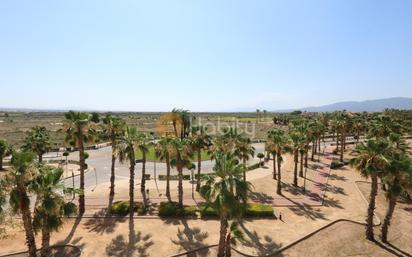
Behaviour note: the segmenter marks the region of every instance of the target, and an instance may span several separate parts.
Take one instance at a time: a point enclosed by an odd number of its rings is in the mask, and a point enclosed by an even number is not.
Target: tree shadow
[[[182,219],[181,223],[184,227],[182,231],[179,227],[176,235],[178,240],[171,239],[172,243],[176,245],[179,245],[182,250],[187,251],[185,252],[208,246],[204,241],[209,236],[207,232],[203,232],[197,227],[190,228],[186,220]],[[188,257],[207,256],[209,253],[209,248],[205,248],[198,251],[191,253],[186,254]]]
[[[346,177],[335,174],[330,174],[329,177],[329,179],[334,180],[343,181],[347,181],[348,179]],[[325,176],[327,175],[324,175],[322,172],[322,176]]]
[[[387,245],[399,252],[406,256],[411,257],[412,257],[412,254],[410,253],[408,253],[401,249],[391,243],[387,243]]]
[[[85,228],[89,230],[89,232],[95,232],[99,234],[108,233],[113,233],[116,226],[117,226],[117,222],[124,222],[126,218],[120,218],[108,216],[108,215],[105,209],[102,209],[94,214],[92,218],[88,220],[84,223]]]
[[[322,191],[326,191],[325,190],[332,193],[337,194],[347,195],[344,188],[338,186],[326,184],[322,184],[320,183],[315,186],[318,186]]]
[[[257,192],[251,192],[249,196],[251,200],[257,202],[262,203],[269,204],[273,203],[274,198],[272,196],[265,194],[267,193]]]
[[[332,198],[324,197],[323,202],[323,206],[328,207],[343,209],[344,209],[342,205],[340,204],[340,200]]]
[[[280,244],[275,243],[268,235],[266,235],[262,237],[259,236],[256,231],[251,232],[245,225],[243,221],[240,224],[241,229],[244,233],[244,240],[241,245],[251,248],[255,249],[259,257],[260,256],[264,256],[275,253],[279,248],[280,249],[282,245]]]
[[[395,256],[400,257],[410,256],[408,257],[412,256],[411,255],[402,251],[397,248],[392,246],[393,245],[387,244],[394,248],[392,249],[386,245],[379,241],[375,240],[374,243],[383,249],[392,254]],[[402,254],[400,254],[396,251],[394,249],[399,250]]]
[[[69,233],[64,240],[58,241],[56,244],[66,245],[67,244],[71,241],[75,233],[77,228],[81,221],[82,217],[82,216],[80,213],[76,218],[74,223]]]
[[[305,203],[299,204],[300,203],[295,203],[298,205],[295,207],[289,207],[290,210],[297,215],[302,216],[303,216],[312,220],[322,219],[323,220],[328,220],[318,207],[316,209]],[[285,218],[282,219],[285,220]]]
[[[303,192],[302,188],[298,187],[296,187],[292,185],[285,183],[282,186],[282,190],[290,193],[294,195],[302,195],[303,193]]]
[[[107,256],[125,256],[129,257],[133,256],[136,251],[140,257],[144,257],[149,256],[146,251],[155,243],[151,240],[152,236],[151,234],[147,234],[143,235],[139,230],[136,234],[134,227],[134,220],[132,216],[129,220],[129,229],[128,240],[122,235],[118,235],[112,240],[110,244],[106,246],[106,252]]]

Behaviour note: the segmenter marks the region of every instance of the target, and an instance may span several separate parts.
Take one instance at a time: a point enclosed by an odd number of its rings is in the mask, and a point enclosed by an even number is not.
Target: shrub
[[[344,163],[339,161],[340,160],[333,160],[330,167],[332,168],[330,169],[337,169],[343,167],[345,164]]]
[[[262,162],[258,162],[258,163],[253,164],[247,167],[246,170],[248,171],[256,169],[261,167],[262,166]]]
[[[274,215],[274,211],[273,207],[269,205],[256,203],[251,203],[253,204],[248,204],[245,214],[246,217],[273,217]]]
[[[203,217],[216,217],[218,216],[218,212],[212,207],[207,205],[208,204],[201,204],[199,208],[199,210],[202,218]]]
[[[251,203],[253,204],[248,204],[246,210],[244,214],[245,217],[273,217],[274,215],[274,211],[273,207],[269,205],[256,203]],[[216,217],[219,215],[217,211],[213,207],[206,205],[208,204],[203,204],[199,207],[202,218],[203,217]]]
[[[165,175],[158,175],[158,179],[161,181],[165,181],[167,176]],[[169,178],[171,180],[178,180],[178,175],[170,175]],[[183,180],[190,180],[190,175],[183,175]]]
[[[121,215],[124,216],[128,214],[129,212],[129,201],[117,201],[112,204],[110,211],[111,214]],[[136,212],[140,215],[144,213],[142,206],[142,203],[138,202],[135,202],[134,205],[134,212]]]
[[[195,206],[185,206],[182,208],[180,208],[178,203],[176,202],[161,202],[158,209],[158,215],[161,217],[179,217],[196,216],[197,207]]]
[[[151,179],[151,175],[149,174],[145,174],[145,180],[150,180]]]

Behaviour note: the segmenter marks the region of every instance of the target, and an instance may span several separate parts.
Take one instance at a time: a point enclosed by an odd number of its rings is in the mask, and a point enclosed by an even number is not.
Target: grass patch
[[[162,161],[158,158],[157,158],[155,154],[155,150],[154,146],[149,146],[148,151],[146,154],[146,157],[147,161],[152,161],[163,162],[165,161]],[[207,151],[202,151],[201,154],[201,159],[202,161],[206,160],[210,160],[210,153],[209,155]],[[136,150],[135,155],[136,160],[142,159],[142,153],[140,150]],[[193,156],[195,157],[191,158],[191,161],[197,161],[197,156]]]
[[[191,217],[196,216],[197,208],[196,206],[185,206],[182,208],[180,208],[177,202],[161,202],[158,209],[158,215],[161,217]]]

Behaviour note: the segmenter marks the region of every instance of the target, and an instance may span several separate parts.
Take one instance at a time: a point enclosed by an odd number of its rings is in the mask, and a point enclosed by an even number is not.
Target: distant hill
[[[399,109],[406,110],[412,110],[412,98],[400,97],[393,97],[395,98],[378,99],[374,100],[358,101],[353,101],[339,102],[327,105],[320,106],[314,107],[309,107],[294,109],[299,110],[310,112],[330,112],[342,110],[345,110],[353,112],[361,112],[365,111],[370,112],[378,112],[382,111],[387,108]]]

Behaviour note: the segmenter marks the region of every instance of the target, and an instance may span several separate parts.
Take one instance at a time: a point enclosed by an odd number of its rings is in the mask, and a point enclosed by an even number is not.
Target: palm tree
[[[141,192],[143,199],[143,210],[146,211],[148,205],[147,200],[145,184],[146,186],[146,157],[150,147],[152,143],[151,142],[147,135],[143,133],[139,133],[138,137],[139,139],[136,146],[138,150],[142,153],[142,171],[141,184],[140,186]]]
[[[240,219],[242,212],[246,207],[247,203],[247,195],[250,190],[250,183],[244,180],[242,176],[244,167],[243,165],[239,165],[238,160],[233,152],[223,153],[225,152],[221,152],[216,155],[216,162],[214,168],[214,173],[211,175],[207,175],[204,179],[205,183],[201,188],[200,193],[206,201],[208,205],[215,209],[219,213],[220,219],[220,235],[218,251],[218,257],[229,256],[231,254],[227,251],[230,247],[231,240],[229,235],[228,237],[229,220],[236,219]]]
[[[252,145],[251,139],[245,136],[240,136],[236,138],[234,138],[235,152],[235,153],[243,163],[244,167],[246,168],[249,158],[254,156],[255,152],[255,148]],[[243,175],[245,182],[246,180],[246,169],[243,170],[244,174]]]
[[[34,178],[28,187],[36,194],[36,203],[33,220],[33,226],[36,232],[41,230],[42,234],[42,248],[40,253],[42,257],[46,257],[50,255],[50,237],[51,231],[57,231],[63,224],[62,216],[68,216],[76,212],[76,206],[71,202],[66,203],[64,198],[61,193],[61,191],[68,192],[61,180],[64,171],[60,168],[54,168],[46,166],[41,166],[39,170],[39,175]]]
[[[201,157],[202,151],[207,150],[211,144],[211,139],[210,135],[207,134],[207,128],[204,126],[194,126],[193,128],[192,126],[191,141],[191,145],[197,156],[197,180],[196,191],[200,191],[200,184],[201,178],[200,180],[201,172],[201,162],[202,158]]]
[[[257,117],[256,115],[257,119],[256,117],[256,123],[258,123],[260,119],[260,109],[256,109],[256,113]]]
[[[115,172],[116,152],[116,148],[117,138],[121,136],[122,135],[124,131],[125,123],[122,119],[117,117],[113,117],[113,116],[109,114],[104,118],[103,119],[103,133],[104,137],[110,140],[111,145],[112,149],[111,160],[111,165],[110,188],[110,193],[109,193],[111,200],[114,196],[115,192]]]
[[[39,162],[43,162],[42,161],[43,154],[47,153],[50,149],[50,132],[45,128],[47,127],[37,126],[31,129],[27,134],[24,140],[23,149],[26,150],[32,151],[38,155],[38,158]]]
[[[361,173],[361,175],[368,178],[371,177],[371,189],[368,208],[366,223],[366,235],[367,239],[372,241],[374,240],[373,225],[373,220],[375,205],[375,201],[377,193],[378,187],[378,177],[382,175],[389,165],[389,161],[387,157],[388,152],[390,149],[390,145],[388,141],[379,139],[380,140],[371,139],[364,143],[357,145],[354,152],[358,155],[350,160],[351,167],[352,166]]]
[[[65,142],[70,144],[70,145],[78,147],[79,152],[80,170],[80,188],[81,192],[79,196],[79,211],[80,215],[84,214],[85,210],[84,182],[84,172],[86,167],[85,162],[85,149],[84,147],[86,143],[93,142],[95,138],[96,131],[91,120],[91,115],[87,113],[70,111],[65,114],[66,121],[64,126],[65,126],[66,133]]]
[[[186,167],[191,167],[192,165],[191,161],[190,160],[192,156],[192,150],[191,152],[190,142],[186,139],[177,138],[173,138],[169,141],[173,149],[173,159],[171,163],[172,166],[176,167],[178,174],[178,203],[180,208],[183,208],[183,168]]]
[[[273,177],[278,180],[277,181],[277,194],[281,195],[281,164],[283,160],[282,154],[285,152],[287,144],[287,139],[283,130],[278,129],[274,129],[268,132],[268,139],[267,141],[268,147],[272,153],[273,157],[273,163],[274,169],[273,167],[273,172],[276,173],[276,163],[277,161],[277,178]],[[276,162],[275,160],[275,154],[276,155]]]
[[[0,171],[3,170],[3,158],[11,154],[12,152],[11,146],[4,140],[1,140],[0,138]]]
[[[399,151],[395,150],[390,157],[390,163],[383,176],[383,180],[389,187],[386,191],[386,196],[388,200],[388,206],[384,220],[382,224],[381,231],[381,238],[383,242],[387,242],[388,231],[398,198],[404,189],[408,189],[412,187],[412,160],[405,154]]]
[[[28,196],[28,189],[27,187],[33,178],[37,173],[34,163],[35,156],[33,152],[26,151],[12,153],[11,164],[12,168],[10,173],[6,179],[8,187],[10,185],[10,205],[14,212],[20,212],[22,217],[26,238],[26,243],[28,247],[30,257],[36,257],[36,246],[33,227],[32,224],[32,215],[30,209],[30,200]]]
[[[187,137],[190,133],[191,122],[191,118],[189,110],[180,109],[174,108],[171,113],[172,115],[172,121],[176,137],[180,137],[182,139]]]
[[[157,156],[160,160],[164,160],[166,163],[166,198],[167,196],[169,202],[171,202],[170,187],[170,179],[171,161],[171,157],[173,154],[173,149],[171,145],[171,141],[172,139],[168,137],[162,137],[157,143],[155,147],[155,151]]]
[[[298,131],[294,130],[292,130],[289,134],[290,139],[291,143],[291,147],[290,148],[294,157],[294,173],[293,184],[296,188],[298,185],[298,181],[297,177],[298,169],[299,155],[299,151],[301,147],[302,136],[301,135]]]
[[[121,163],[124,163],[125,161],[129,161],[129,169],[130,173],[129,184],[129,213],[130,217],[133,217],[134,211],[134,187],[135,165],[136,162],[135,157],[135,151],[138,144],[140,140],[140,136],[136,128],[126,127],[124,134],[120,136],[117,140],[117,145],[116,152]]]

